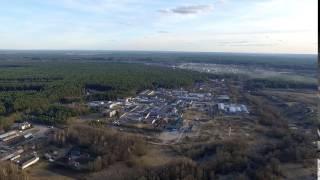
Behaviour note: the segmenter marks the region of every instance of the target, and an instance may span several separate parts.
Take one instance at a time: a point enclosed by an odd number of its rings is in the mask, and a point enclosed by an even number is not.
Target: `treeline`
[[[64,106],[56,105],[51,105],[47,108],[43,109],[38,109],[29,113],[25,113],[24,119],[42,124],[51,125],[57,125],[62,124],[60,125],[65,125],[68,123],[68,119],[72,117],[80,115],[86,112],[81,109],[72,109]]]
[[[8,82],[12,83],[17,82],[48,82],[57,80],[61,80],[64,78],[60,77],[29,77],[13,78],[6,78],[2,77],[1,79],[0,77],[0,82]]]
[[[5,91],[40,91],[44,89],[44,86],[42,85],[26,84],[22,85],[20,84],[12,85],[8,85],[4,84],[6,85],[0,85],[0,92]]]
[[[247,89],[253,89],[272,88],[281,88],[286,89],[290,88],[297,89],[316,89],[318,84],[310,82],[295,81],[291,80],[273,79],[250,79],[252,80],[247,80],[245,85]]]
[[[141,156],[145,154],[147,149],[145,141],[137,136],[129,135],[123,133],[119,133],[110,129],[100,128],[83,125],[84,126],[78,125],[62,130],[58,130],[51,136],[50,141],[54,144],[60,146],[64,146],[69,145],[78,146],[87,149],[90,153],[95,155],[96,159],[89,165],[91,171],[98,171],[102,169],[107,167],[112,164],[119,161],[126,161],[133,156]]]
[[[316,70],[317,62],[317,56],[315,55],[269,54],[257,54],[235,53],[209,53],[201,52],[203,53],[183,52],[157,52],[119,51],[79,51],[75,52],[57,51],[29,51],[20,51],[20,52],[1,54],[0,60],[10,60],[14,59],[21,62],[20,64],[8,64],[0,65],[0,67],[18,67],[23,65],[28,67],[28,64],[22,64],[27,60],[35,62],[41,62],[41,60],[52,61],[63,61],[68,62],[72,61],[76,62],[79,61],[112,62],[128,62],[151,63],[163,63],[167,64],[186,63],[203,63],[226,64],[256,65],[267,67],[293,68],[298,70],[305,69],[309,69]]]

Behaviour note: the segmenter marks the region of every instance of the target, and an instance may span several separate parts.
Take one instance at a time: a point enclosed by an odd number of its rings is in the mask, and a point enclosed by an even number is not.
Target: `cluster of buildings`
[[[105,117],[114,119],[113,124],[115,125],[135,123],[139,123],[153,126],[151,127],[171,130],[178,129],[183,125],[183,112],[187,109],[192,109],[212,115],[217,114],[217,115],[230,114],[247,114],[249,112],[246,106],[242,104],[237,104],[231,103],[230,97],[226,95],[215,95],[211,92],[195,91],[189,91],[182,89],[161,89],[163,88],[155,90],[145,90],[140,93],[134,98],[120,99],[116,101],[107,101],[109,102],[99,101],[89,102],[88,105],[92,108],[98,108],[103,113]]]
[[[212,103],[212,95],[209,93],[193,93],[183,90],[175,90],[160,89],[156,90],[146,90],[142,92],[137,96],[133,98],[120,99],[114,102],[104,102],[100,101],[90,102],[87,104],[92,108],[100,108],[102,113],[108,118],[112,118],[116,117],[113,123],[115,125],[135,123],[142,123],[148,125],[150,125],[155,128],[178,129],[182,124],[182,117],[184,109],[190,107],[197,108],[201,108],[204,112]]]
[[[0,161],[10,161],[18,165],[22,169],[24,169],[38,162],[39,158],[36,152],[31,151],[25,151],[23,147],[24,144],[33,137],[33,134],[29,132],[25,132],[25,130],[32,128],[32,125],[28,122],[22,122],[24,123],[19,123],[14,125],[10,131],[0,134]]]

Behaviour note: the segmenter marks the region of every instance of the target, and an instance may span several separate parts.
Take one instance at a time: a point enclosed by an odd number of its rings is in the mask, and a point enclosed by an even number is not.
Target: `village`
[[[197,121],[205,120],[207,121],[215,117],[228,117],[226,116],[236,117],[249,116],[249,109],[246,104],[233,102],[232,98],[228,96],[228,89],[223,80],[213,80],[209,83],[199,83],[188,89],[166,89],[162,88],[151,90],[144,90],[134,97],[129,97],[125,99],[119,99],[115,101],[95,101],[87,102],[87,106],[99,116],[89,122],[101,122],[108,126],[118,129],[120,131],[129,131],[133,129],[145,130],[153,131],[159,133],[163,133],[159,137],[171,135],[172,142],[177,143],[185,134],[197,131]],[[21,169],[25,169],[32,165],[38,163],[42,158],[45,162],[58,164],[69,167],[73,169],[82,169],[83,161],[86,164],[91,161],[93,156],[77,147],[70,147],[58,148],[51,146],[42,145],[49,139],[51,133],[61,127],[48,126],[33,124],[27,120],[23,122],[17,123],[7,132],[0,134],[0,161],[10,161],[18,165]],[[200,115],[188,121],[188,111],[193,111],[205,115],[203,120]]]

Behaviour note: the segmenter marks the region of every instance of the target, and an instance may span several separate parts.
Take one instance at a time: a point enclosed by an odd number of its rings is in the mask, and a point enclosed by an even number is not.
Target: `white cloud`
[[[179,6],[174,8],[168,9],[163,9],[159,10],[159,12],[164,13],[171,14],[169,13],[185,15],[194,14],[198,14],[212,11],[213,7],[212,5],[189,5],[187,6]]]

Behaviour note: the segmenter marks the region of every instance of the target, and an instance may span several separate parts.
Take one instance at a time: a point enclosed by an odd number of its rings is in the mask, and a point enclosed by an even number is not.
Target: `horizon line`
[[[314,53],[290,53],[282,52],[284,53],[278,52],[240,52],[232,51],[234,52],[228,51],[191,51],[167,50],[116,50],[98,49],[0,49],[0,51],[92,51],[92,52],[96,51],[100,51],[119,52],[149,52],[168,53],[221,53],[240,54],[248,54],[275,55],[316,55],[320,54],[318,52]]]

